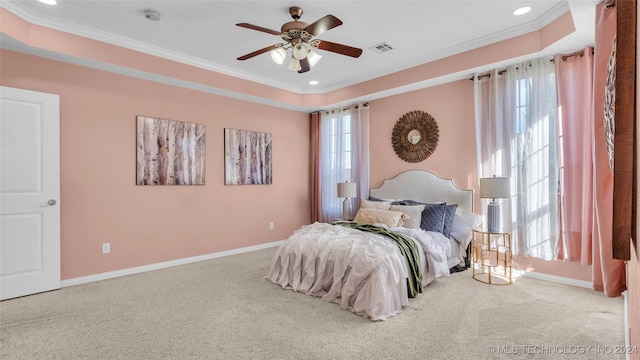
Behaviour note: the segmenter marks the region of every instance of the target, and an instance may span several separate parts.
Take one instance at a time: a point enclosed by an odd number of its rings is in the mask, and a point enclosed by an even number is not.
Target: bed
[[[423,170],[408,170],[391,179],[384,180],[380,187],[370,189],[370,198],[395,200],[400,201],[404,199],[425,203],[446,203],[450,205],[457,204],[455,219],[464,222],[455,228],[452,236],[448,236],[451,247],[451,254],[448,258],[448,267],[454,269],[458,266],[465,267],[469,266],[467,255],[468,246],[471,240],[470,228],[478,227],[482,219],[474,213],[474,201],[473,190],[465,190],[460,188],[450,179],[444,179],[429,171]]]
[[[450,269],[464,269],[473,227],[479,225],[480,218],[473,213],[473,190],[464,190],[457,187],[452,180],[441,178],[427,170],[408,170],[391,179],[384,180],[380,187],[369,189],[369,199],[361,199],[361,206],[352,222],[316,223],[302,226],[280,245],[273,257],[266,278],[283,288],[323,298],[357,314],[375,321],[384,320],[401,312],[402,308],[409,305],[409,298],[417,296],[436,278],[450,275]],[[445,216],[448,220],[449,230],[444,232]],[[433,225],[428,222],[437,218]],[[439,222],[442,216],[442,229]]]

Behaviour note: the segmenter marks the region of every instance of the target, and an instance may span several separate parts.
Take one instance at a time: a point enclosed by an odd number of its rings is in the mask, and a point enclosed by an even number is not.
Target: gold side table
[[[513,283],[512,272],[512,264],[511,231],[506,231],[492,232],[481,229],[474,229],[472,243],[472,273],[475,280],[489,284],[498,285],[508,285]]]

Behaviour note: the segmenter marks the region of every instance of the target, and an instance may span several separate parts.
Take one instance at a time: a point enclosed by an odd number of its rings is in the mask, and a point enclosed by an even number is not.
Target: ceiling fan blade
[[[310,66],[308,58],[307,59],[306,57],[301,60],[300,59],[301,70],[298,71],[298,73],[302,73],[306,72],[310,70]]]
[[[281,32],[258,26],[247,23],[237,23],[236,25],[240,27],[244,27],[245,28],[259,31],[279,36],[281,35]]]
[[[246,60],[253,57],[269,51],[274,50],[283,46],[285,44],[275,44],[253,52],[247,54],[237,58],[237,60]]]
[[[362,54],[362,49],[357,48],[341,44],[331,42],[322,40],[317,40],[317,39],[313,41],[312,40],[311,45],[316,48],[352,57],[357,58]]]
[[[307,26],[304,30],[311,34],[311,35],[316,36],[325,32],[331,29],[343,24],[343,22],[336,17],[332,15],[327,15],[315,22]]]

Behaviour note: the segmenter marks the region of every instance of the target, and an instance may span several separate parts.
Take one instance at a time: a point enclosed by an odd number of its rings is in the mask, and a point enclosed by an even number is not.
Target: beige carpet
[[[615,346],[624,346],[623,317],[623,299],[608,298],[591,290],[521,277],[512,286],[490,286],[472,280],[470,270],[436,280],[400,314],[383,322],[372,322],[320,299],[280,288],[263,278],[275,248],[262,250],[88,284],[6,301],[0,303],[0,352],[3,359],[349,359],[624,359],[623,355],[614,355]]]

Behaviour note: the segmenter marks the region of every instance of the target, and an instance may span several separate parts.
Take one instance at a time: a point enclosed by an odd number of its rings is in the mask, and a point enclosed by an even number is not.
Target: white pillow
[[[468,246],[471,240],[474,228],[479,228],[482,222],[482,216],[474,213],[471,213],[458,207],[454,216],[454,219],[452,223],[450,236],[456,241],[464,247]]]
[[[400,211],[406,214],[407,217],[404,221],[403,227],[413,229],[420,228],[422,217],[422,213],[425,209],[425,205],[391,205],[390,210],[395,211]]]
[[[362,198],[360,207],[363,208],[372,209],[376,209],[389,210],[391,206],[391,202],[385,201],[374,201],[363,199]]]
[[[456,215],[459,215],[464,221],[469,223],[472,227],[473,228],[479,228],[482,223],[483,218],[482,215],[477,214],[470,212],[467,211],[459,207],[456,210]]]

